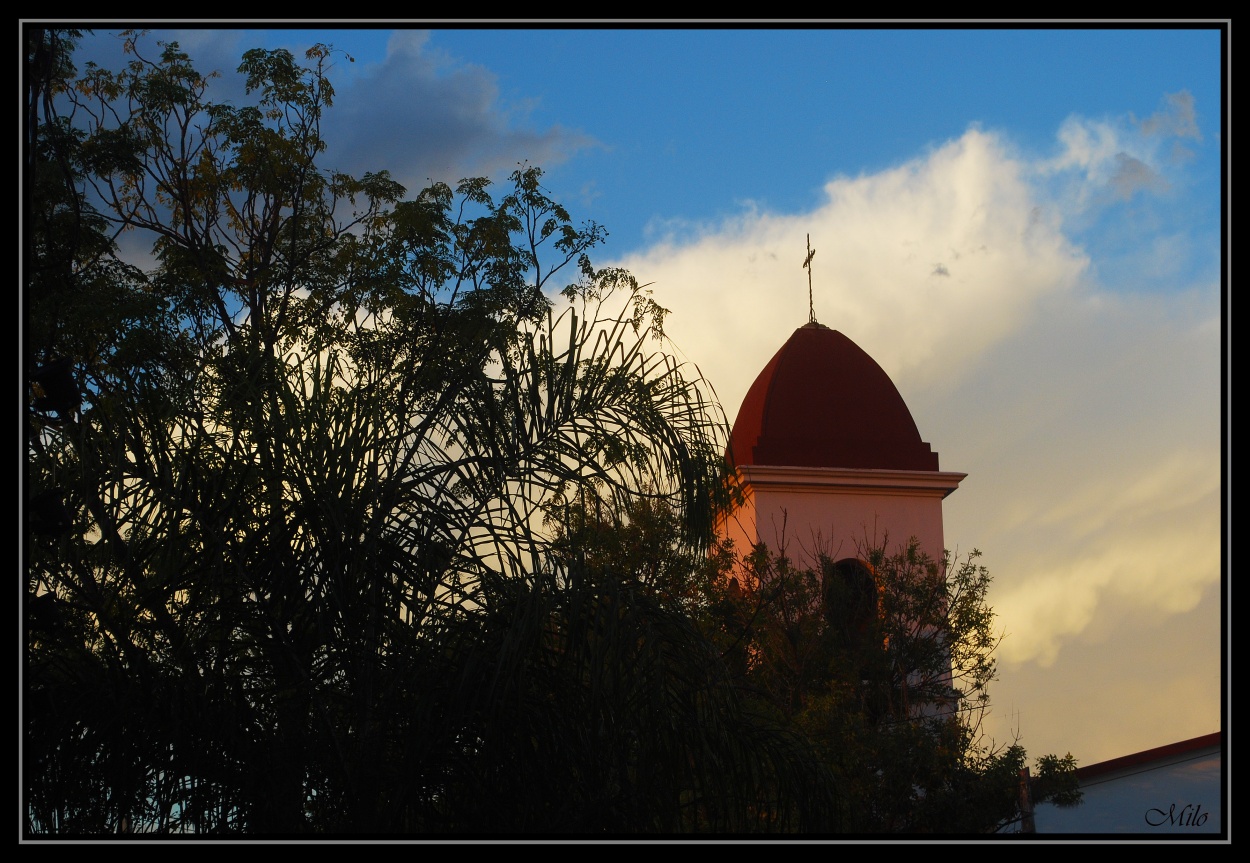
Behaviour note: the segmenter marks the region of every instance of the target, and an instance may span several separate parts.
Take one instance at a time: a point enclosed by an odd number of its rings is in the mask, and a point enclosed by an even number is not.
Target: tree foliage
[[[240,68],[255,103],[240,107],[209,102],[209,80],[174,43],[149,56],[139,34],[127,34],[128,65],[115,71],[69,64],[76,33],[27,30],[29,243],[27,255],[28,373],[24,794],[26,831],[34,836],[132,832],[228,834],[775,829],[779,812],[810,828],[831,827],[820,778],[800,739],[745,714],[715,673],[717,659],[684,616],[618,580],[590,577],[543,523],[561,502],[592,497],[620,513],[641,500],[670,508],[687,554],[706,546],[719,476],[725,421],[698,375],[663,351],[663,311],[626,271],[594,268],[588,254],[605,236],[595,223],[577,225],[541,186],[541,170],[521,165],[500,198],[483,178],[430,186],[412,198],[382,170],[358,179],[324,168],[320,121],[332,104],[331,49],[316,45],[301,65],[286,51],[247,51]],[[121,231],[151,239],[150,267],[122,264],[114,241]]]
[[[962,558],[930,559],[913,539],[892,549],[885,535],[878,542],[863,541],[857,557],[838,560],[820,554],[818,568],[796,568],[786,556],[759,545],[744,561],[723,555],[724,577],[707,582],[713,597],[704,625],[733,660],[738,686],[754,707],[788,727],[800,728],[834,772],[844,807],[841,820],[846,831],[863,834],[906,833],[981,834],[1016,828],[1026,815],[1021,783],[1032,786],[1032,804],[1049,801],[1072,806],[1080,800],[1072,757],[1043,756],[1035,763],[1036,778],[1025,781],[1026,751],[1016,742],[997,744],[983,735],[980,722],[989,706],[988,686],[996,677],[995,651],[999,638],[986,596],[991,577],[977,550]]]

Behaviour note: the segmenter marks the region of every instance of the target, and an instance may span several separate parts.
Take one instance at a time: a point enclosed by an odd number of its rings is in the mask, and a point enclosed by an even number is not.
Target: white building
[[[1034,824],[1037,834],[1071,834],[1088,835],[1111,834],[1149,838],[1205,837],[1216,838],[1224,831],[1225,784],[1222,780],[1222,736],[1219,732],[1078,768],[1078,775],[1084,796],[1083,804],[1068,809],[1041,803],[1034,811]]]

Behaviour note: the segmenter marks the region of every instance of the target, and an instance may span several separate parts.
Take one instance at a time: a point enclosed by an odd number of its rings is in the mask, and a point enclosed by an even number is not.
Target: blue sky
[[[326,165],[353,173],[386,168],[414,193],[429,181],[483,175],[501,179],[520,162],[541,166],[553,197],[610,232],[595,262],[626,264],[671,312],[667,328],[680,352],[711,380],[731,420],[754,375],[807,315],[806,235],[811,234],[816,317],[859,343],[891,374],[944,468],[970,474],[945,506],[947,544],[981,550],[995,580],[990,596],[1005,630],[991,731],[1001,740],[1018,732],[1030,753],[1069,752],[1087,764],[1221,729],[1221,419],[1223,74],[1220,31],[1214,28],[1032,28],[702,27],[428,29],[342,25],[323,30],[241,26],[153,33],[179,42],[202,70],[221,69],[221,97],[244,98],[233,70],[248,47],[288,47],[298,54],[317,41],[342,50],[331,73],[338,94],[325,123]],[[100,24],[84,53],[115,64],[114,25]]]

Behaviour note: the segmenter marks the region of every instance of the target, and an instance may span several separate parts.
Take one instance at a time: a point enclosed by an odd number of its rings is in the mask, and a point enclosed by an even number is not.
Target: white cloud
[[[986,354],[945,403],[921,393],[910,403],[923,432],[941,452],[944,466],[971,474],[945,507],[948,543],[979,544],[997,578],[991,599],[1014,637],[1002,647],[1005,661],[1050,663],[1071,638],[1094,624],[1096,610],[1106,603],[1173,614],[1185,611],[1220,574],[1219,335],[1215,287],[1165,296],[1080,292],[1039,303],[1027,326]]]
[[[1034,555],[1014,555],[1003,567],[1011,571],[1005,587],[1000,583],[994,593],[995,610],[1011,635],[999,651],[1004,663],[1036,662],[1049,667],[1066,642],[1089,627],[1100,603],[1166,614],[1186,613],[1198,603],[1204,590],[1218,582],[1220,559],[1218,507],[1218,466],[1186,465],[1180,470],[1175,462],[1146,477],[1118,499],[1109,498],[1103,506],[1091,505],[1086,489],[1076,491],[1076,501],[1059,501],[1062,508],[1085,507],[1093,525],[1069,522],[1065,525],[1044,527],[1048,513],[1041,514],[1041,531],[1055,546]]]
[[[806,323],[808,310],[807,271],[802,268],[808,234],[817,253],[811,270],[816,319],[849,335],[882,365],[900,387],[948,383],[987,348],[1020,327],[1039,296],[1072,290],[1087,262],[1062,235],[1054,210],[1034,198],[1021,168],[997,136],[973,129],[922,158],[879,174],[833,180],[825,187],[826,203],[812,213],[788,216],[751,209],[721,225],[696,228],[685,242],[668,237],[645,253],[623,261],[643,282],[654,282],[657,299],[673,311],[669,332],[684,351],[703,365],[732,415],[755,374],[794,328]]]

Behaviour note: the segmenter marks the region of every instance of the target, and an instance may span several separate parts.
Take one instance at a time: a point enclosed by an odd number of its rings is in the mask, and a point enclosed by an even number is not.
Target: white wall
[[[1182,835],[1219,834],[1223,828],[1221,765],[1221,754],[1217,745],[1096,775],[1082,782],[1085,802],[1067,810],[1050,804],[1039,805],[1035,812],[1035,827],[1038,834],[1136,834],[1158,838]]]

